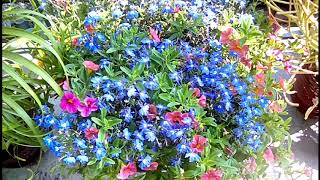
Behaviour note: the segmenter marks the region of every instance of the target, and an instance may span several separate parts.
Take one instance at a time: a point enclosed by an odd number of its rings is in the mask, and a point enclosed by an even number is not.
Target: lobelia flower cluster
[[[117,175],[111,178],[125,179],[132,178],[142,173],[152,176],[149,172],[170,173],[176,168],[185,170],[199,168],[201,172],[192,176],[201,176],[202,180],[222,179],[225,173],[223,166],[206,165],[202,168],[201,163],[207,162],[206,156],[213,148],[210,144],[214,139],[209,139],[212,123],[223,126],[229,134],[227,140],[231,147],[243,148],[252,153],[261,152],[265,148],[263,144],[266,129],[262,116],[270,112],[281,112],[275,103],[269,100],[272,94],[259,91],[266,83],[265,74],[239,74],[240,69],[244,67],[251,69],[257,67],[249,58],[249,45],[240,45],[240,40],[232,36],[237,32],[231,27],[227,27],[221,32],[205,40],[203,44],[194,44],[185,39],[164,37],[164,24],[155,23],[145,28],[136,24],[143,13],[133,4],[128,11],[128,1],[118,1],[113,4],[111,16],[118,24],[113,34],[106,34],[98,24],[104,20],[95,12],[90,12],[84,21],[84,34],[79,38],[73,39],[72,45],[79,54],[84,54],[94,59],[87,58],[79,65],[84,68],[88,77],[86,93],[82,95],[66,81],[63,85],[64,93],[59,104],[62,112],[54,115],[46,105],[41,113],[34,118],[40,127],[50,132],[44,139],[45,145],[69,168],[89,168],[96,164],[101,174],[105,174],[104,168]],[[158,15],[165,18],[176,13],[187,13],[186,17],[192,20],[201,19],[208,32],[215,28],[219,20],[214,16],[229,4],[227,0],[212,2],[196,0],[194,1],[175,1],[174,5],[170,1],[151,2],[141,5],[151,18]],[[247,172],[253,172],[257,165],[255,159],[250,156],[243,167]],[[272,150],[268,148],[264,157],[268,163],[273,156]],[[245,1],[235,1],[240,4],[241,10],[245,5]],[[234,150],[226,148],[231,157]],[[168,176],[167,179],[174,179],[176,175]],[[209,117],[209,123],[202,120]],[[132,38],[124,39],[134,33]]]

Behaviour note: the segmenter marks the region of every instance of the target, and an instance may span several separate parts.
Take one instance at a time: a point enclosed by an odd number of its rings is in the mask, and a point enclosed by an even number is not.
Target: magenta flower
[[[61,109],[70,113],[76,113],[78,108],[80,104],[80,102],[79,98],[75,96],[72,92],[65,92],[62,98],[60,103],[60,107],[63,108]]]
[[[206,96],[202,95],[201,96],[198,100],[198,104],[202,107],[205,108],[207,106],[206,101]]]
[[[81,116],[84,117],[88,117],[91,113],[92,112],[97,111],[98,109],[97,100],[96,98],[86,97],[83,104],[82,102],[77,109],[81,112]]]
[[[127,179],[131,176],[133,176],[137,173],[137,169],[135,163],[133,162],[131,162],[127,165],[122,167],[119,174],[117,176],[118,179]]]
[[[159,35],[158,36],[157,31],[152,28],[149,28],[149,31],[152,38],[155,42],[160,42],[161,41]]]
[[[95,71],[99,70],[99,65],[98,65],[91,61],[84,61],[83,64],[87,70],[88,69],[90,71]]]
[[[264,153],[264,155],[263,156],[266,161],[269,165],[274,163],[275,159],[274,155],[270,147],[268,147]]]
[[[206,173],[202,175],[201,180],[220,180],[222,179],[222,175],[223,175],[222,171],[214,169],[212,169],[206,172]]]
[[[157,162],[151,162],[150,166],[142,170],[148,171],[152,171],[157,170],[158,164]]]
[[[200,153],[204,151],[205,146],[207,143],[207,138],[203,137],[199,135],[195,135],[193,138],[193,140],[190,146],[193,151],[197,153]]]
[[[63,86],[63,89],[67,91],[71,89],[70,88],[69,84],[67,80],[66,79],[63,83],[62,88]]]

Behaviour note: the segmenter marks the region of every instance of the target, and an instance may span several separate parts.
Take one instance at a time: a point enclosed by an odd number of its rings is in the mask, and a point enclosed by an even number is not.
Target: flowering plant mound
[[[59,103],[60,113],[54,113],[46,106],[43,112],[35,117],[37,124],[50,132],[44,139],[45,144],[62,162],[61,166],[65,166],[73,172],[78,172],[92,179],[106,177],[113,179],[170,179],[201,178],[205,180],[243,178],[256,178],[264,175],[267,167],[291,162],[290,145],[284,145],[290,119],[285,121],[278,115],[286,108],[284,102],[279,100],[278,93],[282,91],[280,85],[273,79],[274,72],[272,67],[268,67],[264,60],[273,55],[265,52],[267,48],[279,46],[276,42],[266,41],[267,36],[254,24],[253,17],[247,14],[236,14],[227,22],[221,14],[224,7],[234,7],[224,1],[213,3],[203,1],[147,3],[144,7],[132,4],[128,6],[119,0],[107,10],[100,13],[92,12],[85,18],[83,33],[79,38],[73,39],[70,54],[71,63],[67,65],[69,77],[63,84],[65,92]],[[242,0],[239,7],[244,7]]]

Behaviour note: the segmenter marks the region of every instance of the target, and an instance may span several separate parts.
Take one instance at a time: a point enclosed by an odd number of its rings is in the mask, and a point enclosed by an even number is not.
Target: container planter
[[[7,168],[18,168],[23,167],[28,165],[32,165],[36,163],[39,158],[40,154],[40,148],[33,147],[19,146],[9,146],[8,151],[11,153],[9,154],[6,150],[2,150],[2,158],[3,156],[2,163],[2,167]],[[21,158],[26,160],[24,161],[14,157],[15,156]]]
[[[302,113],[305,113],[309,107],[313,106],[313,103],[312,99],[317,98],[318,98],[319,91],[318,82],[318,74],[317,76],[304,74],[300,75],[296,75],[296,80],[293,86],[293,90],[298,92],[296,93],[291,95],[293,103],[297,103],[300,105],[296,108]],[[318,106],[310,113],[309,118],[315,118],[319,117],[319,108]],[[304,66],[304,68],[312,70],[312,68],[307,66]]]

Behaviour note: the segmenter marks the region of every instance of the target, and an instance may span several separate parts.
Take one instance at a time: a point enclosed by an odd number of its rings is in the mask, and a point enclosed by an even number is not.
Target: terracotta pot
[[[5,150],[2,150],[2,155],[1,153],[2,159],[2,167],[7,168],[18,168],[23,167],[27,165],[32,165],[36,163],[39,158],[40,154],[40,148],[27,147],[23,146],[17,146],[14,148],[13,146],[9,146],[8,152],[9,150],[10,154]],[[21,161],[11,156],[15,155],[26,160],[27,161]]]
[[[300,112],[304,114],[307,110],[309,107],[313,105],[312,99],[314,98],[318,98],[319,88],[318,83],[318,74],[317,76],[311,75],[296,75],[296,80],[293,86],[293,90],[298,92],[292,95],[291,94],[292,100],[293,102],[299,104],[299,106],[297,107]],[[308,118],[315,118],[319,117],[319,108],[318,105],[311,113]],[[311,69],[305,66],[304,68],[309,69]]]

